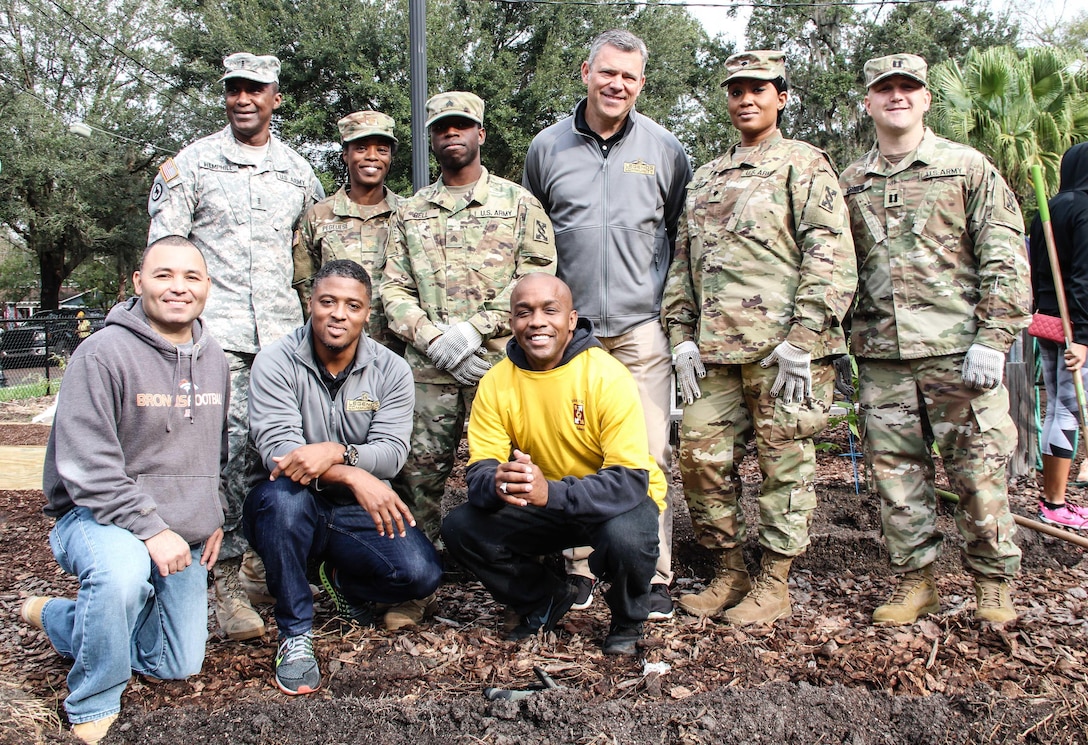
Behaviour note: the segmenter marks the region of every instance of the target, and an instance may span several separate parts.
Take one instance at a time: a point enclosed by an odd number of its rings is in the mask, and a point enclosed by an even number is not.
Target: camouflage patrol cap
[[[429,99],[426,103],[425,111],[426,115],[426,127],[430,127],[433,123],[443,118],[454,116],[468,118],[483,127],[484,103],[481,98],[470,92],[452,91],[437,94]]]
[[[864,66],[864,72],[867,88],[872,86],[878,82],[892,76],[899,75],[910,78],[926,86],[927,82],[927,63],[922,57],[911,54],[901,53],[874,58],[867,61]]]
[[[226,73],[217,82],[222,82],[228,79],[242,78],[265,84],[278,83],[278,77],[281,65],[278,58],[271,55],[257,56],[247,52],[237,52],[223,59]]]
[[[343,143],[371,136],[378,136],[386,138],[395,143],[399,142],[394,134],[394,122],[393,118],[383,113],[375,111],[362,111],[352,113],[339,120],[337,124]]]
[[[725,63],[727,76],[721,85],[723,87],[733,80],[740,79],[772,80],[786,77],[785,56],[783,52],[778,50],[755,50],[735,54],[729,57]]]

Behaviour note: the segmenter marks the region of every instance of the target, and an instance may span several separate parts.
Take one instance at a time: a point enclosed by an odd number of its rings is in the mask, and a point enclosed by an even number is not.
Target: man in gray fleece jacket
[[[366,625],[375,617],[375,604],[382,604],[387,629],[420,621],[441,579],[441,565],[433,545],[417,527],[410,511],[387,483],[402,468],[406,458],[414,408],[414,385],[410,368],[403,359],[364,334],[371,310],[372,285],[368,273],[353,260],[334,260],[324,265],[313,277],[309,323],[260,351],[253,364],[249,397],[250,431],[264,467],[250,477],[251,490],[242,508],[245,536],[264,561],[280,638],[275,664],[275,682],[288,695],[313,693],[322,685],[313,645],[313,598],[306,574],[308,560],[321,561],[319,577],[344,617]],[[419,608],[414,618],[404,618],[405,605]]]
[[[219,496],[219,472],[226,449],[224,432],[229,393],[229,374],[225,355],[199,320],[211,285],[202,253],[186,239],[170,235],[149,246],[133,279],[138,296],[111,309],[104,328],[83,342],[69,361],[46,453],[43,486],[47,502],[44,513],[57,519],[48,539],[59,565],[81,583],[76,599],[32,597],[23,602],[22,619],[44,631],[58,653],[73,660],[65,707],[75,735],[89,744],[101,740],[119,713],[122,692],[133,672],[160,679],[179,679],[200,672],[207,635],[207,577],[217,558],[222,539],[223,511]]]

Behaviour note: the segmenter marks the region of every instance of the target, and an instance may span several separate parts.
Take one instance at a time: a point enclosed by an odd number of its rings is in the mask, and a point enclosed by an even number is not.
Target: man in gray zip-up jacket
[[[265,563],[269,590],[276,599],[274,611],[281,640],[275,663],[275,680],[281,690],[291,695],[315,692],[321,681],[312,641],[313,599],[306,573],[308,559],[322,560],[318,574],[341,614],[354,621],[369,624],[376,604],[400,604],[427,599],[441,580],[441,566],[433,545],[417,527],[410,511],[390,488],[389,481],[404,466],[412,424],[415,393],[411,370],[403,359],[365,335],[372,294],[371,279],[354,260],[329,261],[313,277],[309,323],[256,354],[249,398],[250,430],[263,466],[250,480],[251,490],[242,509],[246,537]]]
[[[552,221],[558,258],[557,275],[570,286],[579,315],[592,321],[602,346],[631,370],[639,387],[651,451],[663,472],[670,473],[668,434],[673,388],[671,354],[659,317],[663,289],[691,167],[679,140],[664,128],[633,110],[645,82],[646,47],[642,40],[625,30],[610,30],[595,38],[581,70],[588,96],[576,106],[573,114],[536,135],[527,153],[523,184],[540,200]],[[667,586],[671,581],[671,509],[665,509],[660,518],[660,552],[652,589],[650,620],[668,618],[673,614]],[[569,569],[584,589],[592,586],[584,560]],[[577,607],[586,607],[592,596],[586,592]],[[588,553],[578,550],[567,557],[581,558]]]

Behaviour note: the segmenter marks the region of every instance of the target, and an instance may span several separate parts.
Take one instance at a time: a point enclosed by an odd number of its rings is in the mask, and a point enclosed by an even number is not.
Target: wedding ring
[[[499,488],[504,494],[508,494],[508,482],[503,482],[500,486]]]

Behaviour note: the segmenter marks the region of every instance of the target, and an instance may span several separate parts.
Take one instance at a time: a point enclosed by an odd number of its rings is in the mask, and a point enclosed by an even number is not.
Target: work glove
[[[427,348],[427,355],[439,369],[449,370],[456,366],[470,356],[482,344],[482,336],[469,322],[460,322],[451,327],[433,340]]]
[[[702,362],[698,346],[692,341],[684,341],[677,345],[673,354],[673,364],[682,399],[685,405],[691,405],[695,399],[702,397],[698,379],[706,377],[706,371]]]
[[[811,354],[783,340],[771,354],[759,363],[764,369],[777,362],[779,368],[776,380],[771,389],[771,396],[778,397],[781,393],[786,403],[802,402],[811,397],[812,382],[811,371]]]
[[[972,389],[993,389],[1002,383],[1005,359],[1005,355],[1001,352],[979,343],[973,343],[967,352],[963,363],[962,374],[963,382]]]
[[[835,390],[839,392],[846,400],[851,401],[855,395],[854,376],[854,372],[852,358],[848,355],[844,355],[834,360],[833,364],[836,372]]]
[[[482,356],[486,351],[481,348],[448,370],[458,383],[464,386],[475,386],[486,372],[491,368],[491,364]]]

